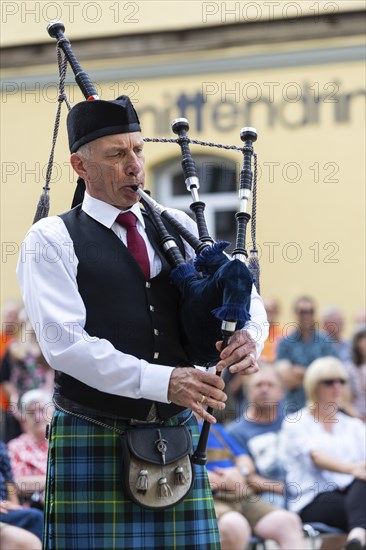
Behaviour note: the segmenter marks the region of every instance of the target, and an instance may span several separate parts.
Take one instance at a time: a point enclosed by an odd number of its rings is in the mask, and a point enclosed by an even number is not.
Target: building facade
[[[281,303],[283,324],[292,328],[291,304],[296,297],[304,294],[313,296],[320,307],[335,303],[344,310],[350,328],[354,312],[365,305],[365,107],[364,12],[361,2],[201,2],[199,12],[185,13],[178,3],[157,2],[101,3],[52,2],[47,13],[74,4],[74,18],[64,22],[76,56],[93,81],[103,99],[112,99],[122,94],[129,95],[139,114],[145,137],[172,138],[171,120],[185,116],[190,122],[190,138],[228,145],[241,146],[240,129],[246,126],[256,127],[258,134],[255,150],[258,156],[258,222],[257,235],[262,267],[262,295],[277,297]],[[45,32],[41,2],[36,24],[31,23],[28,37],[20,34],[21,5],[20,1],[16,23],[8,12],[6,25],[13,25],[13,34],[8,33],[2,48],[2,188],[1,192],[2,258],[2,299],[19,294],[14,272],[21,240],[32,222],[37,201],[44,181],[57,105],[57,65],[54,45]],[[192,145],[191,149],[200,171],[201,197],[206,203],[207,221],[213,237],[234,240],[238,180],[243,158],[241,151]],[[147,186],[158,201],[165,205],[189,211],[190,196],[185,189],[180,164],[180,150],[177,144],[146,143]],[[51,215],[68,210],[76,179],[69,166],[64,105],[51,184]],[[109,9],[107,21],[101,21],[88,36],[76,31],[77,3],[88,7],[83,16],[91,20],[98,12],[97,6]],[[65,88],[72,104],[84,99],[70,74]],[[124,27],[114,20],[117,8],[124,17]],[[174,17],[171,4],[175,4],[178,17]],[[126,18],[136,21],[130,27]],[[151,5],[165,11],[153,11]]]

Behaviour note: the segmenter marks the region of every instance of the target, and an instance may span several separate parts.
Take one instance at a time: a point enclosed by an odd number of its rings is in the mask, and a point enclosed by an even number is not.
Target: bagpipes
[[[189,360],[195,365],[208,367],[217,363],[220,355],[215,346],[217,341],[222,340],[222,350],[226,347],[230,338],[236,330],[243,328],[250,319],[250,304],[253,282],[259,291],[259,265],[255,239],[256,187],[256,155],[252,147],[258,136],[255,128],[243,128],[239,135],[244,144],[242,148],[231,146],[225,147],[243,152],[243,158],[238,195],[239,208],[236,214],[237,234],[236,243],[231,259],[224,251],[230,243],[224,241],[214,242],[209,234],[204,215],[205,203],[200,201],[198,191],[200,186],[196,166],[189,147],[190,143],[215,146],[215,144],[193,140],[188,137],[189,123],[184,117],[172,121],[172,130],[177,135],[176,139],[143,138],[148,142],[175,142],[180,146],[182,157],[182,167],[186,186],[192,197],[190,208],[194,214],[198,229],[198,238],[190,232],[163,206],[159,204],[137,185],[135,191],[140,195],[141,201],[158,233],[161,247],[172,268],[170,277],[181,293],[180,314],[185,346]],[[51,176],[54,148],[59,125],[61,104],[64,99],[70,109],[64,90],[67,62],[71,66],[78,84],[86,100],[94,101],[100,99],[88,75],[82,69],[73,52],[69,40],[64,36],[65,27],[61,21],[53,21],[47,27],[49,35],[57,40],[57,52],[60,76],[59,103],[46,182],[38,205],[35,221],[48,215],[49,205],[49,184]],[[187,263],[174,239],[167,231],[163,219],[167,220],[191,246],[197,254],[193,265]],[[202,427],[200,439],[192,461],[198,464],[206,464],[206,449],[210,426],[206,420]],[[253,244],[249,260],[246,245],[247,224],[252,219],[251,231]],[[253,197],[252,218],[248,212],[253,185],[254,190]],[[207,409],[212,414],[212,408]]]

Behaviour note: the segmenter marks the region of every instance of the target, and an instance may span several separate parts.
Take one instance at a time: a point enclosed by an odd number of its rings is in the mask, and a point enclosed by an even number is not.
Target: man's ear
[[[70,162],[73,168],[78,175],[85,180],[87,179],[87,172],[84,163],[85,162],[83,158],[79,155],[77,153],[73,153],[70,158]]]

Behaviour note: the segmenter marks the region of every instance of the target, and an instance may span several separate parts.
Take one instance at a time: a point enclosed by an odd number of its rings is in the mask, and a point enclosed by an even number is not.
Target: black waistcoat
[[[72,239],[76,255],[79,261],[77,275],[78,288],[86,308],[86,321],[85,330],[91,336],[107,339],[116,349],[152,363],[157,363],[170,366],[185,366],[189,365],[180,337],[178,315],[179,293],[169,279],[170,266],[160,252],[156,232],[148,216],[144,216],[147,234],[162,261],[162,270],[157,277],[147,281],[136,261],[122,242],[111,229],[107,228],[86,214],[79,205],[61,216]],[[55,379],[60,394],[82,405],[94,408],[126,418],[145,420],[153,402],[148,400],[122,397],[99,391],[62,372],[57,371]],[[176,414],[184,409],[176,405],[157,403],[159,417],[163,420]],[[169,226],[169,232],[174,235],[183,253],[183,244],[173,228]]]

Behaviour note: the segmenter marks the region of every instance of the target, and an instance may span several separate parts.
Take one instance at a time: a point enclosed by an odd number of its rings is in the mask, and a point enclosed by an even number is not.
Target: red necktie
[[[138,231],[136,226],[137,222],[137,217],[131,212],[127,212],[118,215],[116,219],[117,223],[126,228],[127,232],[127,246],[130,252],[134,257],[140,266],[147,280],[150,278],[150,267],[146,244],[143,238]]]

